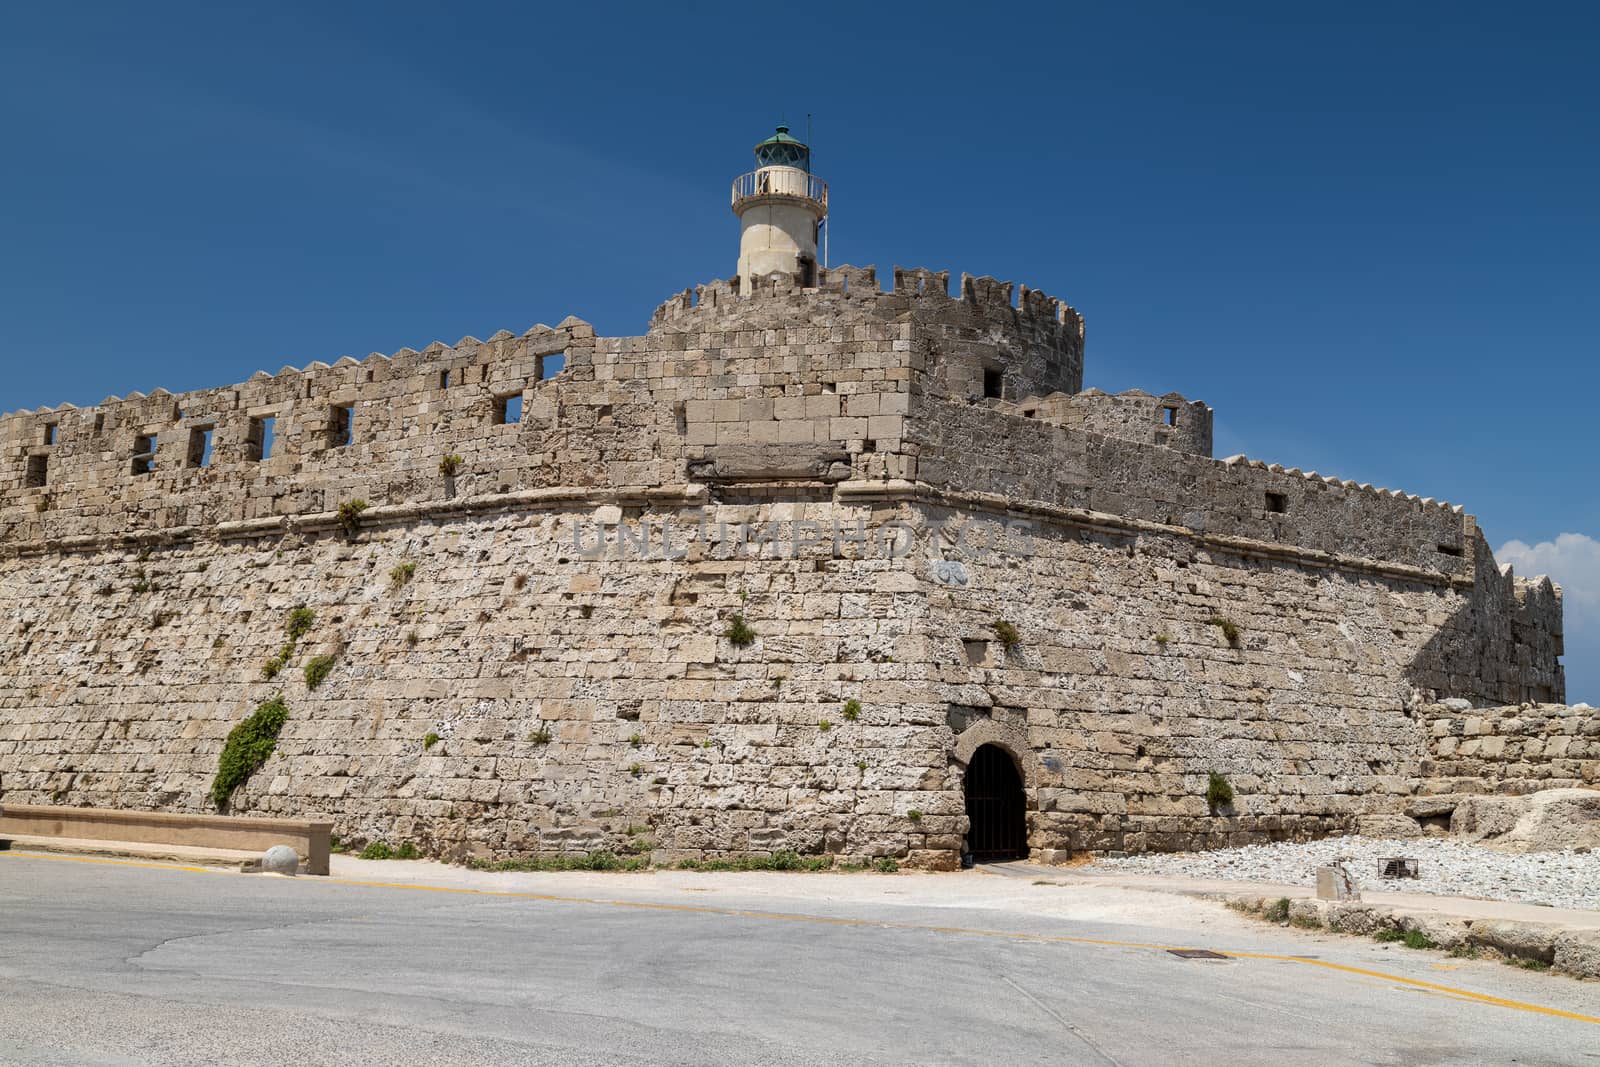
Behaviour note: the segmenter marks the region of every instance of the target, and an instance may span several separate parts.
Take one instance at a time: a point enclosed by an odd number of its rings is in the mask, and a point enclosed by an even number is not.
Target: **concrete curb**
[[[19,854],[38,853],[202,867],[259,874],[263,854],[242,850],[219,849],[189,846],[173,846],[134,842],[95,841],[27,835],[0,834],[0,851],[14,851]],[[306,863],[301,861],[301,873],[306,873]]]
[[[1227,893],[1199,894],[1219,901],[1244,914],[1305,929],[1372,937],[1387,931],[1420,934],[1440,950],[1481,950],[1511,961],[1527,961],[1535,969],[1548,969],[1581,979],[1600,980],[1600,931],[1572,929],[1561,925],[1449,916],[1356,901],[1341,902]]]

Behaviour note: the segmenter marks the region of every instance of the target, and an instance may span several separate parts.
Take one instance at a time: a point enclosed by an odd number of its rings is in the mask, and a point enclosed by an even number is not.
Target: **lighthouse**
[[[754,147],[757,169],[734,180],[732,191],[732,209],[741,222],[740,254],[737,269],[743,291],[749,292],[754,278],[777,270],[794,275],[806,288],[816,284],[817,251],[821,226],[827,214],[827,185],[810,172],[810,147],[790,135],[788,127],[780,124],[772,136]]]

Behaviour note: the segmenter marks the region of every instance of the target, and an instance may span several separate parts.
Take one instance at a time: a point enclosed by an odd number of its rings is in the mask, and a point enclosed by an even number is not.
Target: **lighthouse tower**
[[[774,135],[754,147],[758,168],[735,179],[732,189],[732,210],[740,218],[741,238],[738,273],[743,291],[749,292],[754,277],[777,271],[794,274],[805,287],[815,285],[819,231],[827,212],[827,184],[810,173],[810,147],[789,135],[788,126],[779,125]]]

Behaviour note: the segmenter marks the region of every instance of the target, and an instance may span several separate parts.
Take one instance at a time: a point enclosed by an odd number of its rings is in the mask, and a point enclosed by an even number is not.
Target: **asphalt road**
[[[1600,1065],[1600,986],[1327,935],[1316,937],[1250,923],[1204,903],[1142,893],[1098,894],[991,875],[633,875],[475,876],[426,865],[364,865],[354,875],[405,884],[355,884],[349,879],[287,879],[0,853],[0,1064],[824,1064],[899,1063],[1149,1065],[1453,1064]],[[1165,946],[1198,946],[1275,958],[1178,959]]]

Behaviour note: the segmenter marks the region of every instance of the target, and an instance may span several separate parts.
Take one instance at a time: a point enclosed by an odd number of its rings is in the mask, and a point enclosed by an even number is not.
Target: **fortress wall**
[[[1166,448],[1208,458],[1212,455],[1213,411],[1201,401],[1189,401],[1176,392],[1157,397],[1137,389],[1111,396],[1094,388],[1073,395],[1055,394],[1042,398],[1030,397],[1011,403],[994,404],[1000,411],[1028,418],[1037,418],[1071,430],[1077,430],[1111,438]]]
[[[949,490],[986,493],[1156,524],[1210,548],[1227,547],[1242,555],[1405,579],[1449,594],[1431,611],[1428,653],[1407,664],[1410,681],[1422,690],[1492,702],[1563,698],[1560,592],[1547,582],[1530,583],[1501,574],[1473,519],[1446,505],[1238,459],[1222,462],[1067,429],[975,406],[948,405],[913,421],[911,430],[920,478]]]
[[[980,742],[1011,747],[1028,778],[1032,846],[1043,851],[1200,848],[1347,829],[1357,814],[1396,811],[1425,777],[1439,778],[1437,747],[1408,678],[1468,594],[1448,585],[1203,548],[1182,534],[1031,517],[1031,534],[982,559],[972,554],[1011,513],[894,501],[710,505],[702,543],[697,510],[589,502],[491,497],[381,510],[348,541],[321,518],[288,535],[206,534],[141,551],[98,548],[0,561],[0,657],[0,778],[11,801],[202,812],[225,733],[264,699],[282,692],[292,713],[275,756],[238,795],[235,811],[279,815],[329,814],[345,840],[413,840],[432,854],[494,856],[652,847],[661,859],[790,848],[949,865],[965,831],[961,768]],[[918,530],[912,551],[896,558],[855,542],[835,553],[826,531],[896,519]],[[282,648],[287,612],[304,602],[318,619],[281,674],[266,680],[261,667]],[[1213,817],[1202,800],[1209,771],[1227,774],[1239,796],[1234,811]],[[740,522],[771,525],[777,537],[736,559],[725,543]],[[308,692],[301,668],[320,653],[337,659],[323,687]],[[743,649],[721,636],[731,613],[742,613],[759,637]],[[683,559],[661,559],[661,522],[672,518]],[[791,552],[794,520],[816,523],[822,539]],[[938,557],[961,562],[961,582],[933,578]],[[1012,622],[1021,639],[1009,652],[997,640],[995,620]],[[974,542],[950,535],[952,524],[982,523]],[[617,521],[631,532],[627,559],[619,559]],[[609,526],[610,552],[596,552],[598,529]],[[860,719],[845,719],[844,700],[861,701]],[[1240,628],[1236,648],[1213,618]]]
[[[106,537],[326,511],[354,498],[378,505],[558,486],[651,486],[683,481],[686,462],[719,445],[833,446],[845,463],[889,477],[907,473],[896,459],[912,376],[908,326],[867,316],[818,316],[818,324],[765,327],[734,316],[637,338],[598,338],[580,321],[445,346],[258,375],[237,386],[188,393],[112,398],[95,408],[12,414],[0,419],[0,445],[13,460],[0,465],[0,546],[47,545],[69,538]],[[134,456],[144,435],[156,442],[150,473],[134,473]],[[188,451],[200,431],[211,431],[211,462],[203,467]],[[254,458],[251,435],[272,419],[270,456]],[[334,425],[344,407],[354,415],[350,444],[340,444]],[[521,398],[521,421],[503,422],[507,397]],[[460,458],[459,473],[446,479],[439,464],[449,454]],[[44,485],[29,485],[36,456],[44,460]]]
[[[40,545],[78,537],[108,537],[325,511],[353,498],[383,504],[556,486],[653,486],[681,481],[691,461],[706,480],[915,476],[903,449],[903,420],[926,388],[1003,367],[1008,391],[1079,387],[1082,367],[1081,318],[1050,298],[1025,290],[1014,308],[1009,284],[967,278],[962,300],[946,295],[947,275],[897,270],[895,292],[878,292],[873,271],[846,267],[825,273],[822,289],[798,290],[789,275],[770,275],[756,294],[739,294],[734,283],[713,283],[664,303],[645,337],[599,338],[579,319],[492,338],[294,368],[219,389],[110,398],[92,408],[16,413],[0,418],[0,446],[11,459],[0,465],[0,546]],[[523,404],[521,421],[503,423],[500,414],[513,396]],[[271,420],[270,454],[258,458],[251,447]],[[146,437],[154,443],[147,474],[133,469]],[[459,473],[446,479],[440,461],[459,456]],[[203,465],[197,447],[210,432],[210,462]],[[345,444],[339,426],[348,408],[352,429]]]
[[[1012,543],[1032,556],[965,560],[962,584],[933,586],[928,636],[941,696],[950,705],[957,752],[994,741],[1018,755],[1030,778],[1032,845],[1045,850],[1162,850],[1216,847],[1347,830],[1359,814],[1398,811],[1417,783],[1429,744],[1407,671],[1426,651],[1439,619],[1452,617],[1466,598],[1449,586],[1259,558],[1201,547],[1180,534],[1109,530],[1031,516],[1032,539]],[[1226,775],[1238,795],[1233,810],[1213,817],[1204,800],[1210,771]],[[953,522],[1000,520],[1005,514],[968,510],[936,512]],[[1008,652],[996,638],[996,619],[1016,626],[1020,641]],[[1238,645],[1231,644],[1220,619],[1238,626]]]
[[[1428,794],[1476,793],[1485,792],[1523,794],[1545,789],[1579,787],[1600,788],[1600,710],[1559,705],[1526,703],[1518,705],[1474,709],[1431,706],[1423,709],[1423,720],[1430,733],[1429,757],[1423,762],[1421,791]]]
[[[962,763],[985,738],[1012,746],[1028,777],[1036,849],[1173,848],[1322,833],[1395,806],[1422,780],[1432,741],[1415,705],[1452,695],[1487,704],[1562,698],[1560,590],[1501,572],[1471,518],[1446,505],[1204,452],[1198,403],[1179,409],[1197,436],[1162,446],[1148,423],[1172,397],[1080,397],[1083,322],[1065,304],[991,279],[966,278],[953,299],[944,273],[897,269],[886,293],[870,268],[839,267],[803,291],[786,275],[706,285],[664,303],[645,337],[597,338],[582,321],[264,375],[225,389],[113,399],[99,406],[0,418],[0,626],[0,769],[8,800],[209,811],[206,794],[226,730],[279,690],[292,711],[277,757],[239,795],[240,811],[332,815],[346,839],[413,840],[435,854],[491,856],[629,848],[645,837],[665,856],[792,849],[951,863],[963,835]],[[708,501],[713,537],[727,524],[910,520],[924,530],[911,556],[891,558],[807,543],[795,558],[766,543],[759,560],[725,559],[705,545],[678,559],[588,558],[572,534],[575,521],[654,523]],[[962,581],[936,561],[961,549],[927,524],[950,516],[1036,522],[1034,553],[967,561]],[[286,612],[305,602],[320,620],[281,675],[264,680],[261,666],[283,646]],[[1236,813],[1210,816],[1201,800],[1208,771],[1227,773],[1240,796]],[[356,497],[374,505],[353,537],[341,537],[332,511]],[[748,615],[760,638],[743,650],[719,637],[732,611]],[[303,660],[326,652],[339,664],[321,689],[305,690]],[[252,419],[276,419],[275,451],[251,458]],[[194,430],[213,426],[213,463],[188,466]],[[133,473],[134,440],[156,438],[154,473]],[[354,443],[339,445],[331,411],[354,408]],[[1004,617],[1021,630],[1019,646],[1001,651],[992,624]],[[983,371],[999,364],[1006,399],[982,398]],[[523,419],[500,425],[500,402],[520,396]],[[1240,627],[1235,648],[1212,618]]]
[[[733,320],[754,327],[776,328],[799,321],[822,325],[868,321],[912,321],[925,363],[927,387],[942,395],[983,397],[985,369],[1000,372],[1004,397],[1013,398],[1059,392],[1075,393],[1083,387],[1084,322],[1072,307],[1026,286],[962,275],[959,297],[949,295],[949,272],[894,267],[888,291],[882,290],[876,268],[847,266],[819,270],[816,288],[802,288],[791,274],[774,273],[756,281],[751,292],[740,293],[737,279],[689,289],[660,305],[652,319],[652,332],[702,329]]]
[[[105,536],[326,510],[356,496],[377,504],[431,498],[444,491],[439,461],[452,452],[464,460],[456,488],[465,493],[501,485],[591,484],[605,468],[595,462],[594,406],[563,401],[571,385],[592,379],[593,330],[574,318],[558,328],[536,327],[520,338],[502,332],[486,343],[465,337],[452,348],[438,343],[419,353],[412,350],[260,375],[236,386],[174,395],[163,392],[110,399],[94,408],[13,414],[0,419],[0,444],[9,456],[44,451],[49,455],[46,485],[29,487],[21,460],[0,464],[0,543],[50,541],[68,537]],[[271,455],[255,460],[249,450],[256,419],[274,420]],[[522,396],[526,414],[519,425],[496,425],[497,397]],[[151,473],[135,474],[133,458],[141,435],[156,441]],[[346,406],[353,410],[353,441],[341,447],[334,433],[335,410]],[[212,429],[212,462],[204,468],[188,450],[200,429]],[[59,423],[54,446],[43,445],[50,423]],[[565,361],[563,372],[543,381],[558,357]]]
[[[922,702],[921,599],[904,564],[880,558],[834,559],[827,546],[813,546],[794,559],[735,560],[587,559],[574,547],[573,521],[613,522],[617,506],[538,508],[365,527],[352,542],[330,532],[185,543],[144,553],[97,551],[1,561],[0,774],[8,801],[187,811],[213,810],[206,796],[226,732],[272,694],[282,693],[291,713],[273,757],[236,796],[235,812],[268,815],[329,814],[344,840],[413,840],[433,854],[490,856],[628,848],[647,839],[667,857],[790,848],[864,855],[954,855],[951,820],[909,823],[905,811],[951,808],[930,791],[947,788],[943,711]],[[709,537],[721,522],[834,517],[834,505],[712,508]],[[317,618],[283,673],[265,681],[261,666],[281,648],[288,611],[303,602]],[[720,636],[732,612],[743,612],[759,638],[742,650]],[[319,690],[306,690],[303,661],[326,652],[338,662]],[[864,704],[859,721],[846,721],[841,705],[852,696]],[[391,579],[392,569],[414,562],[409,582]],[[628,518],[660,521],[666,514],[629,509]],[[847,524],[869,513],[854,507],[838,512]]]
[[[976,405],[929,405],[912,424],[919,477],[941,486],[1100,511],[1217,535],[1243,538],[1419,568],[1444,577],[1471,581],[1470,520],[1448,505],[1235,458],[1227,462],[1069,428]]]

